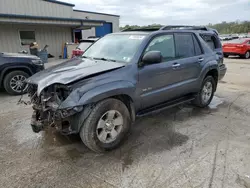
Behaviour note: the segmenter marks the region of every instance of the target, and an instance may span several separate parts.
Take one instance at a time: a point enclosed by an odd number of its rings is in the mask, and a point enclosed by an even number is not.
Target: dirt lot
[[[156,187],[169,188],[173,187],[182,188],[236,188],[245,187],[250,188],[250,94],[250,60],[244,60],[234,58],[225,60],[228,70],[227,75],[220,84],[210,108],[201,110],[188,105],[176,107],[156,115],[137,120],[133,127],[132,132],[121,148],[106,154],[96,154],[87,149],[81,142],[78,136],[65,137],[55,133],[45,132],[37,134],[33,133],[30,127],[31,106],[17,105],[18,97],[8,96],[5,92],[0,93],[0,182],[0,186],[5,188],[12,187],[70,187],[74,188],[79,187],[90,188],[103,187],[146,188]]]

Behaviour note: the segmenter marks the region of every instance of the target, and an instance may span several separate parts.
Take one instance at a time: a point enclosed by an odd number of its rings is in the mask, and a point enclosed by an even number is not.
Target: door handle
[[[181,66],[180,65],[179,63],[174,63],[172,66],[173,69],[175,69]]]
[[[203,58],[199,58],[198,61],[201,62],[205,59]]]

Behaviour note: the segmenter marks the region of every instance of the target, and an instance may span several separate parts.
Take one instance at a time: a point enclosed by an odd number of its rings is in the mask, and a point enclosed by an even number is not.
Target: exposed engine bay
[[[77,113],[83,110],[83,107],[76,107],[68,109],[62,109],[64,110],[59,109],[61,104],[69,95],[71,91],[69,87],[59,84],[55,84],[48,87],[43,90],[39,96],[37,94],[37,86],[31,83],[28,90],[28,94],[30,98],[31,102],[34,111],[32,115],[31,124],[33,131],[37,133],[47,127],[45,126],[50,126],[54,127],[58,130],[64,134],[70,134],[73,132],[70,128],[70,122],[72,122],[72,116]]]

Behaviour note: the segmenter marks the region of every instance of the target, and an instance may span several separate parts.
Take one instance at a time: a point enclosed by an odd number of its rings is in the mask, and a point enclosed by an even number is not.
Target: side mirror
[[[143,57],[142,60],[143,64],[156,64],[162,62],[162,56],[160,51],[151,51],[147,52]]]

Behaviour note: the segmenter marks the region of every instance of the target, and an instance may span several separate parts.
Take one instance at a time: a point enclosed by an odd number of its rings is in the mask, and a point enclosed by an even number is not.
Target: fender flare
[[[216,61],[211,61],[207,63],[206,63],[201,72],[199,82],[199,88],[200,88],[202,84],[204,79],[205,79],[205,77],[209,71],[214,70],[216,70],[218,72],[218,76],[219,74],[218,62]]]
[[[132,100],[135,90],[135,86],[131,82],[123,81],[117,81],[109,83],[108,83],[94,88],[88,91],[84,94],[82,96],[75,106],[84,106],[84,108],[81,112],[76,114],[71,120],[72,124],[71,125],[72,130],[76,131],[78,133],[80,130],[83,123],[89,115],[97,102],[102,100],[108,98],[119,95],[128,95]],[[129,105],[132,121],[134,121],[135,117],[135,111],[133,101],[130,101]],[[63,104],[62,103],[61,108],[69,108]],[[68,103],[72,106],[74,102],[72,101]]]

